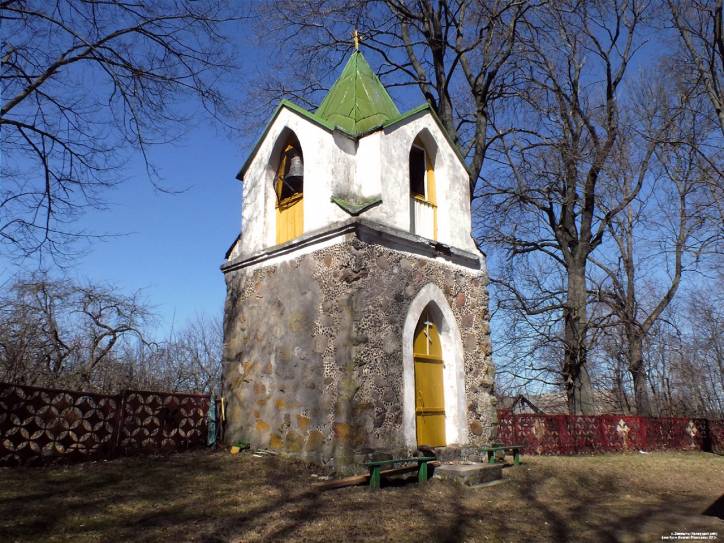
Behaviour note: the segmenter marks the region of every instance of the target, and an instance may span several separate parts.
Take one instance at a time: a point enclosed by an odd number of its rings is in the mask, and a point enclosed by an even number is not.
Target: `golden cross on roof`
[[[359,50],[359,47],[360,39],[358,31],[355,29],[353,32],[354,45],[355,49],[355,50]]]

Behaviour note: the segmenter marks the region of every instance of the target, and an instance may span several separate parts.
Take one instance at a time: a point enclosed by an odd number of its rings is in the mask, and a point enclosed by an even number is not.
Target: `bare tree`
[[[281,0],[261,9],[260,19],[263,23],[260,32],[262,42],[271,39],[281,44],[276,74],[265,74],[253,89],[271,102],[283,97],[294,98],[311,108],[319,90],[324,90],[324,80],[343,58],[339,53],[351,51],[353,30],[358,30],[362,36],[361,49],[377,58],[380,67],[380,76],[389,89],[399,86],[417,88],[436,112],[452,138],[461,148],[467,158],[471,189],[476,186],[489,146],[500,137],[493,128],[492,121],[495,117],[495,104],[511,95],[519,23],[535,2],[512,0],[497,0],[486,2],[471,0],[317,0],[301,3],[291,0]]]
[[[54,328],[52,318],[47,328],[47,314],[54,314],[55,306],[49,303],[47,289],[31,294],[15,284],[3,297],[0,306],[0,360],[2,360],[2,372],[0,379],[10,382],[26,382],[32,384],[43,375],[62,365],[62,361],[67,355],[67,348],[59,353],[57,347],[43,338],[47,334],[48,328]],[[43,311],[37,311],[41,307]]]
[[[703,281],[687,289],[664,311],[664,315],[650,328],[645,344],[645,355],[649,368],[649,377],[652,394],[651,402],[656,413],[667,416],[690,416],[720,419],[724,416],[724,359],[721,354],[724,337],[724,314],[721,309],[723,300],[722,291],[718,286],[723,278],[720,272],[712,281]]]
[[[686,359],[692,364],[689,374],[694,377],[688,381],[695,388],[703,391],[695,395],[703,399],[702,405],[704,413],[708,416],[720,418],[724,416],[724,294],[721,289],[711,288],[706,284],[689,292],[687,303],[689,321],[692,325],[689,335],[689,355]],[[721,285],[724,275],[720,267],[714,283]]]
[[[143,327],[147,322],[150,315],[147,309],[140,300],[140,294],[136,293],[128,297],[120,296],[108,289],[95,286],[79,286],[74,292],[77,306],[75,310],[81,319],[81,342],[83,355],[79,362],[80,375],[83,383],[90,383],[94,370],[111,352],[119,340],[133,335],[141,342],[145,341]]]
[[[80,283],[66,279],[54,279],[45,274],[36,274],[16,281],[0,299],[0,381],[93,391],[114,392],[129,388],[149,390],[207,392],[218,391],[221,377],[221,350],[223,341],[220,315],[209,316],[199,313],[166,339],[154,340],[154,316],[140,292],[125,295],[113,287]]]
[[[700,108],[689,104],[689,99],[670,87],[658,86],[653,90],[661,95],[659,102],[669,102],[668,109],[676,110],[670,114],[677,119],[666,135],[667,141],[659,141],[647,175],[652,178],[647,191],[608,224],[608,228],[615,245],[600,257],[594,256],[590,260],[604,272],[610,287],[601,287],[602,298],[616,315],[625,339],[628,367],[633,380],[636,408],[640,415],[651,416],[652,412],[648,391],[647,366],[643,358],[645,338],[653,325],[673,300],[680,287],[683,274],[701,266],[703,256],[710,250],[716,251],[721,241],[720,223],[715,202],[709,190],[717,174],[699,152],[711,136],[713,126],[699,113]],[[631,153],[629,137],[620,138],[619,171],[624,186],[632,186],[631,172],[637,168],[630,163]],[[645,102],[655,101],[647,94],[643,95]],[[646,112],[646,106],[642,104],[640,110]]]
[[[23,256],[46,253],[59,258],[68,253],[70,243],[84,233],[72,229],[71,223],[85,207],[102,205],[102,191],[122,181],[122,170],[131,149],[139,152],[154,183],[160,181],[148,157],[151,145],[171,141],[186,129],[190,120],[188,99],[196,98],[210,114],[221,119],[226,113],[222,92],[223,76],[233,69],[222,25],[237,18],[222,0],[165,0],[151,3],[116,0],[59,0],[53,3],[37,0],[5,0],[0,4],[3,30],[2,53],[2,107],[0,111],[3,157],[0,197],[0,243],[6,252]]]
[[[481,243],[504,247],[509,259],[543,258],[547,268],[559,267],[564,280],[556,284],[543,284],[533,297],[508,277],[492,278],[495,285],[509,292],[521,311],[531,315],[554,312],[560,315],[564,355],[560,379],[565,387],[571,413],[590,413],[594,410],[588,352],[592,341],[590,334],[600,316],[590,314],[587,269],[590,257],[604,241],[609,224],[638,196],[659,135],[663,135],[672,120],[651,116],[651,124],[640,129],[638,168],[632,172],[633,184],[623,187],[609,172],[621,133],[631,129],[626,114],[626,94],[622,86],[632,58],[640,44],[637,34],[645,18],[647,4],[633,0],[621,3],[595,2],[577,3],[557,2],[535,12],[527,21],[527,73],[518,108],[518,131],[499,140],[497,161],[505,165],[485,173],[476,214],[482,234]]]
[[[32,384],[57,385],[87,388],[95,388],[97,384],[94,380],[98,367],[113,362],[114,350],[119,344],[131,340],[146,343],[146,329],[150,323],[151,314],[138,292],[128,296],[116,293],[112,288],[95,285],[83,285],[65,280],[56,280],[41,274],[16,282],[3,300],[3,311],[0,315],[0,358],[3,380]]]
[[[169,390],[191,390],[199,392],[213,392],[220,393],[223,334],[221,315],[210,316],[198,313],[178,331],[171,334],[152,355],[157,371],[166,383]]]
[[[67,337],[61,326],[62,317],[70,310],[69,303],[70,291],[64,283],[50,281],[44,276],[35,276],[28,280],[15,283],[3,298],[2,320],[0,324],[0,345],[2,349],[3,373],[3,380],[25,382],[32,384],[54,378],[67,370],[66,363],[78,351],[78,344],[74,339]]]
[[[600,388],[610,392],[620,412],[628,414],[636,412],[631,392],[630,375],[628,369],[628,354],[626,350],[626,342],[622,335],[621,329],[617,327],[606,327],[600,337],[592,356],[598,355],[601,359],[598,363],[601,367],[601,373],[598,384]]]
[[[723,136],[724,134],[724,37],[723,0],[667,0],[672,22],[679,34],[683,50],[684,63],[691,75],[692,85],[703,88],[715,112]]]

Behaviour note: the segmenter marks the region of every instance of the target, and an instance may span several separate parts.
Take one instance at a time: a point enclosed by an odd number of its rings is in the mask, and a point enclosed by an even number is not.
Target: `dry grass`
[[[716,531],[724,539],[724,520],[702,514],[724,491],[724,458],[704,453],[673,453],[613,455],[590,457],[524,457],[524,465],[505,468],[505,484],[471,489],[435,480],[425,484],[397,484],[372,493],[362,486],[318,493],[311,488],[313,468],[280,458],[254,458],[247,453],[235,457],[222,453],[194,452],[163,458],[136,458],[63,467],[24,469],[0,469],[0,540],[9,541],[409,541],[658,541],[673,531]]]

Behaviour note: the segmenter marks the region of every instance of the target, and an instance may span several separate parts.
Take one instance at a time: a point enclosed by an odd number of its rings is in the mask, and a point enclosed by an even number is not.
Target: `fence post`
[[[611,446],[607,439],[606,431],[606,427],[609,423],[607,415],[599,415],[596,419],[596,430],[597,432],[596,441],[599,445],[597,446],[601,447],[605,450],[611,450]],[[593,453],[597,452],[597,447],[595,441],[592,445]]]
[[[169,411],[166,405],[166,401],[168,397],[160,394],[158,394],[159,400],[161,403],[157,415],[159,421],[158,434],[156,442],[157,442],[156,448],[159,454],[163,452],[163,445],[164,435],[169,417]],[[180,400],[179,402],[179,409],[180,407]]]
[[[701,419],[702,423],[702,431],[703,433],[701,446],[701,450],[705,452],[713,452],[712,444],[712,440],[711,436],[710,429],[709,419]]]
[[[649,435],[648,428],[650,419],[647,417],[639,416],[640,425],[641,439],[642,447],[646,450],[650,450],[651,448],[649,444]]]
[[[112,457],[116,457],[119,455],[119,451],[122,429],[125,417],[125,409],[127,390],[123,390],[118,396],[118,405],[115,420],[115,426],[114,430],[115,434],[112,449]]]
[[[121,394],[117,394],[111,397],[115,400],[115,407],[112,419],[112,433],[107,452],[108,459],[112,459],[116,456],[119,428],[119,415],[121,410],[122,396]]]

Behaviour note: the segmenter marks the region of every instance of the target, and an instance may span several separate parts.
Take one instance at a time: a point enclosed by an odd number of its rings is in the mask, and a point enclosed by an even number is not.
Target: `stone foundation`
[[[411,303],[423,288],[431,284],[442,293],[459,330],[464,391],[460,446],[478,446],[490,442],[495,423],[494,380],[488,325],[487,279],[478,262],[477,268],[451,263],[449,250],[405,237],[401,242],[384,233],[370,230],[364,235],[358,227],[347,231],[338,242],[315,250],[313,244],[296,257],[294,248],[280,261],[261,262],[259,258],[225,264],[226,291],[224,360],[227,442],[243,440],[258,448],[271,448],[343,471],[374,456],[412,453],[409,423],[404,420],[403,330]],[[422,252],[439,252],[438,259],[398,249],[403,241],[407,244],[419,243]]]

